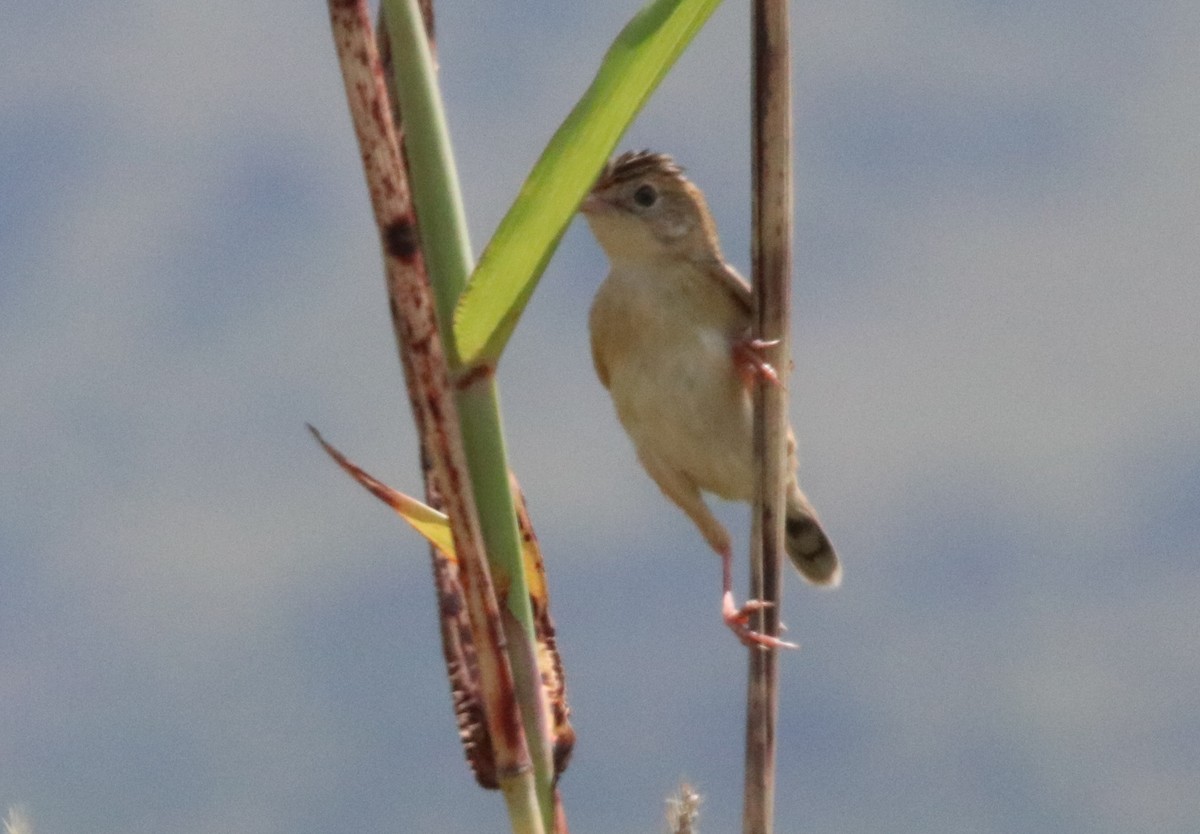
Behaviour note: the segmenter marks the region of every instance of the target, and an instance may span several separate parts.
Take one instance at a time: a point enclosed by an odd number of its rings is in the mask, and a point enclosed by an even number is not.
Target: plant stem
[[[788,9],[786,0],[754,0],[752,16],[753,48],[753,269],[757,338],[768,344],[775,341],[768,360],[783,378],[789,362],[788,332],[792,236],[791,103]],[[786,392],[782,386],[758,385],[755,400],[755,450],[758,467],[751,558],[751,597],[769,604],[757,614],[756,630],[767,635],[778,636],[784,530],[787,420]],[[778,654],[776,650],[751,650],[749,660],[743,834],[769,834],[773,831],[774,811],[776,728],[778,705]]]
[[[522,720],[514,706],[514,682],[500,626],[501,617],[487,563],[459,429],[457,408],[450,383],[450,372],[421,246],[422,239],[431,251],[438,239],[423,226],[420,241],[404,165],[401,159],[366,0],[329,0],[331,23],[384,255],[393,321],[415,392],[412,399],[419,413],[418,427],[433,467],[434,480],[445,501],[461,570],[460,575],[476,645],[486,720],[495,751],[497,775],[516,834],[544,834],[546,814],[532,773]],[[429,55],[415,2],[389,11],[392,21],[411,12],[417,34],[392,54],[412,50],[412,41],[420,41]],[[454,257],[448,248],[440,250],[442,260]],[[515,515],[509,515],[515,530]]]
[[[452,336],[453,312],[473,266],[449,135],[434,72],[434,65],[416,0],[384,0],[395,68],[396,92],[406,123],[405,145],[413,175],[413,193],[419,216],[420,232],[437,301],[438,315],[454,387],[469,472],[489,567],[499,593],[501,622],[528,749],[533,765],[538,798],[546,831],[552,830],[554,816],[552,755],[545,699],[537,672],[533,616],[523,569],[515,507],[510,490],[498,399],[490,366],[463,379],[456,379],[463,369]]]

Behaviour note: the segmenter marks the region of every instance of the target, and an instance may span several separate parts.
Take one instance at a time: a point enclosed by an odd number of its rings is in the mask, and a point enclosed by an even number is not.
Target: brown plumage
[[[747,381],[763,370],[750,337],[752,304],[750,287],[722,257],[714,223],[703,195],[669,156],[641,151],[620,155],[607,166],[581,209],[611,264],[610,273],[598,291],[589,318],[593,359],[597,374],[611,394],[619,419],[636,446],[640,461],[665,494],[690,517],[723,560],[726,620],[741,613],[731,607],[729,567],[732,552],[728,533],[703,502],[702,491],[735,501],[752,501],[754,480],[751,393]],[[789,557],[807,580],[820,585],[837,586],[841,575],[837,557],[812,508],[793,477],[786,488],[786,540]],[[795,441],[789,434],[789,471],[795,472]]]

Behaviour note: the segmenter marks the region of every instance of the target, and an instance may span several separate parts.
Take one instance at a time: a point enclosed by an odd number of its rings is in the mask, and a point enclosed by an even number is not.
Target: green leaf
[[[625,27],[609,49],[592,84],[552,138],[483,253],[456,308],[454,318],[455,345],[463,366],[496,363],[562,234],[620,138],[657,85],[719,4],[720,0],[652,0]]]

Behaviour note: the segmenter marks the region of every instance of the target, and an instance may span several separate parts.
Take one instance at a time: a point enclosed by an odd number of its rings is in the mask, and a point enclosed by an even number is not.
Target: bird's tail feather
[[[814,584],[833,588],[841,583],[842,573],[838,558],[811,505],[801,490],[793,483],[789,488],[786,501],[785,544],[789,557],[805,579]]]

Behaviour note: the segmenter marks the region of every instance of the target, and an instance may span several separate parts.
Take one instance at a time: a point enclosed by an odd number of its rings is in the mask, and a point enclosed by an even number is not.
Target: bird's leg
[[[759,379],[776,386],[781,386],[781,381],[774,367],[763,358],[763,351],[779,344],[779,340],[762,340],[754,338],[748,334],[732,341],[732,353],[735,366],[740,377],[748,389]]]
[[[718,553],[722,561],[723,585],[722,608],[722,616],[726,624],[744,645],[750,647],[799,649],[798,645],[772,636],[753,631],[748,624],[752,613],[763,609],[772,604],[759,600],[749,600],[740,607],[735,604],[732,589],[732,554],[728,547]]]
[[[725,622],[745,645],[769,648],[799,648],[794,644],[755,632],[749,626],[750,613],[763,609],[765,603],[757,600],[749,601],[740,607],[736,606],[732,591],[732,549],[729,534],[704,502],[699,489],[687,476],[663,463],[658,457],[639,447],[638,454],[645,468],[666,496],[684,511],[698,527],[708,543],[721,558],[723,581],[722,616]]]

